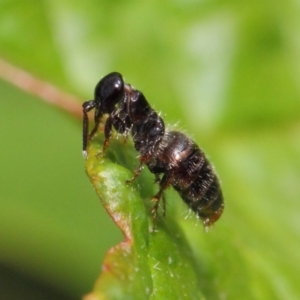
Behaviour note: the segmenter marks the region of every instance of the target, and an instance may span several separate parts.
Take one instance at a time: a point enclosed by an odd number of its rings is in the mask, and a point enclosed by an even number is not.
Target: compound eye
[[[124,84],[123,79],[121,74],[116,72],[113,72],[103,77],[97,85],[95,89],[95,100],[101,103],[101,105],[108,108],[114,106],[120,99],[123,93]]]

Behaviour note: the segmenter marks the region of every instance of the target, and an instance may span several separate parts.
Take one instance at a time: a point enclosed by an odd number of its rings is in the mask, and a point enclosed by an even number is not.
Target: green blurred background
[[[101,77],[112,71],[120,71],[127,81],[142,91],[157,110],[162,112],[167,124],[176,123],[192,135],[213,162],[221,178],[226,204],[225,212],[213,230],[207,234],[196,223],[177,215],[195,251],[207,259],[205,268],[218,276],[212,276],[219,299],[298,299],[300,295],[299,279],[300,275],[300,66],[300,5],[292,1],[273,3],[269,1],[165,1],[24,1],[0,0],[0,57],[46,81],[85,100],[93,97],[94,86]],[[121,234],[105,212],[95,194],[84,171],[84,163],[81,153],[81,121],[17,89],[4,81],[0,81],[1,100],[0,119],[1,160],[0,201],[0,299],[77,299],[90,291],[101,269],[101,262],[107,250],[123,238]],[[181,208],[182,202],[175,200]]]

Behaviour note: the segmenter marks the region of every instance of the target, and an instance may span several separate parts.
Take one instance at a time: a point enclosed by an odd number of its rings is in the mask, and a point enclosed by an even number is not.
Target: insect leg
[[[97,131],[101,120],[103,115],[103,114],[101,110],[102,109],[98,109],[100,108],[96,106],[96,108],[94,118],[94,127],[91,132],[89,138],[91,140]]]
[[[166,207],[166,201],[164,195],[164,190],[168,188],[171,185],[173,176],[171,175],[164,174],[164,175],[160,181],[159,184],[160,188],[158,192],[152,199],[155,203],[152,209],[153,217],[154,221],[155,221],[157,214],[157,212],[159,205],[160,200],[162,197],[163,201],[163,214],[165,217]]]
[[[113,119],[110,115],[110,117],[108,117],[105,123],[104,131],[105,139],[103,146],[102,151],[97,154],[96,156],[98,157],[104,154],[108,146],[110,137],[111,137],[113,121]]]
[[[127,180],[126,181],[127,184],[129,184],[133,182],[140,174],[142,170],[143,166],[143,162],[141,160],[140,163],[137,169],[134,170],[134,175],[131,179]]]
[[[83,146],[82,150],[84,158],[87,158],[87,147],[88,141],[90,137],[88,131],[89,125],[88,112],[94,108],[95,106],[96,105],[94,100],[89,100],[91,101],[87,101],[82,104],[83,112],[83,132],[82,130],[83,138]]]
[[[166,212],[166,201],[164,192],[162,192],[163,208],[163,215],[165,218]],[[160,180],[160,176],[159,174],[155,174],[155,183],[156,183],[160,184],[161,178]]]

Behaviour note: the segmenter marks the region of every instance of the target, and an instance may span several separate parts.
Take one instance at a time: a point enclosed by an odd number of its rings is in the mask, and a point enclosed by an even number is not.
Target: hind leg
[[[152,199],[153,203],[154,201],[155,203],[151,211],[153,215],[153,219],[154,227],[155,228],[156,223],[157,211],[159,207],[160,200],[162,197],[163,203],[163,216],[165,216],[166,212],[166,200],[164,194],[164,190],[168,188],[171,185],[172,181],[172,176],[165,174],[159,182],[159,184],[160,188],[158,192]],[[156,181],[157,179],[158,178],[156,174]]]

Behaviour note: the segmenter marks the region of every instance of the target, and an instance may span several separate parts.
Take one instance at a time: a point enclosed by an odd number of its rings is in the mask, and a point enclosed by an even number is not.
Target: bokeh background
[[[26,1],[0,0],[0,58],[84,100],[92,98],[94,86],[101,77],[112,71],[120,71],[127,81],[142,91],[157,110],[162,112],[167,124],[177,123],[190,134],[205,151],[213,162],[221,179],[226,203],[224,215],[212,231],[207,234],[199,227],[189,227],[181,214],[178,217],[193,247],[208,259],[206,268],[211,268],[220,299],[298,299],[300,295],[300,217],[300,5],[295,1],[272,2],[268,1],[126,1]],[[81,153],[81,124],[80,119],[47,104],[2,80],[0,84],[0,162],[0,299],[77,299],[91,290],[101,269],[101,262],[106,251],[123,237],[103,209],[84,172],[84,163]]]

